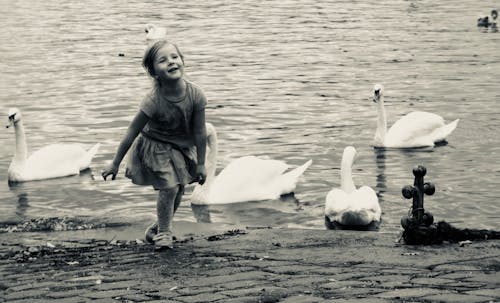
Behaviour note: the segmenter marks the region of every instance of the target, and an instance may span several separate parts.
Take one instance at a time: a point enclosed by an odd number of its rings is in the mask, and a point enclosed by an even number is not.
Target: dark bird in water
[[[479,17],[477,20],[477,26],[480,27],[490,27],[494,29],[498,28],[497,27],[497,22],[496,20],[498,16],[498,14],[497,10],[492,10],[490,14],[490,16]]]
[[[477,26],[480,27],[488,27],[489,25],[489,16],[484,16],[486,17],[479,17],[477,21]]]

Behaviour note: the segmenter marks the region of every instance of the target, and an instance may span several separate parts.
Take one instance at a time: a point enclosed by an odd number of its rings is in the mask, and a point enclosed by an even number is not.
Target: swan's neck
[[[344,192],[349,193],[353,192],[356,189],[352,178],[352,166],[354,159],[355,153],[350,150],[346,149],[343,154],[341,165],[341,188]]]
[[[206,159],[207,179],[207,181],[212,181],[215,177],[217,157],[218,152],[217,147],[217,143],[213,144],[209,144],[212,142],[208,141],[207,140],[208,149],[208,153]]]
[[[16,142],[15,151],[14,157],[12,162],[16,162],[16,163],[25,161],[27,157],[27,146],[25,132],[24,127],[21,121],[19,121],[14,124]]]
[[[383,96],[380,96],[380,98],[377,104],[378,119],[377,122],[377,129],[376,133],[375,138],[376,141],[383,144],[385,140],[387,129],[387,121],[386,112],[384,107],[384,103]]]

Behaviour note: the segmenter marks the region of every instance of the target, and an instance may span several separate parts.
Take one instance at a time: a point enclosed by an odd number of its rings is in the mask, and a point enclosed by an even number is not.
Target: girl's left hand
[[[196,173],[197,179],[196,181],[201,185],[203,185],[205,183],[207,176],[205,165],[201,164],[198,164],[196,168]]]
[[[104,180],[110,175],[112,176],[112,180],[115,180],[116,176],[118,172],[119,166],[116,165],[112,163],[110,163],[106,168],[102,170],[102,176]]]

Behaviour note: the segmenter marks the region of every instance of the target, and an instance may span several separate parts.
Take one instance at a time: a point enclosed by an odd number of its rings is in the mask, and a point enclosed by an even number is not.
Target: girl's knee
[[[170,188],[160,189],[159,192],[159,196],[162,197],[175,197],[177,195],[178,189],[177,187],[172,187],[174,188]]]
[[[174,187],[162,189],[159,190],[159,196],[164,197],[175,197],[179,194],[177,193],[183,193],[184,191],[184,186],[180,185]]]

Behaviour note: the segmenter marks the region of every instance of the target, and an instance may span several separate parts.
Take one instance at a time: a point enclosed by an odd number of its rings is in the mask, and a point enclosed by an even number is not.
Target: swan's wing
[[[33,153],[26,161],[22,174],[32,179],[43,179],[78,174],[80,170],[79,167],[79,161],[87,155],[87,153],[80,145],[74,144],[52,144],[54,145],[49,145],[42,148]]]
[[[216,204],[271,199],[266,189],[268,183],[281,175],[289,167],[284,161],[262,159],[252,156],[247,156],[236,159],[227,165],[216,177],[212,183],[209,195],[210,202]]]
[[[54,144],[46,146],[33,153],[26,161],[33,167],[43,168],[48,166],[53,167],[58,166],[63,167],[70,166],[72,167],[76,165],[79,171],[89,167],[92,159],[95,156],[100,146],[99,142],[87,151],[79,144]]]
[[[391,126],[386,135],[386,145],[389,147],[407,147],[430,146],[434,145],[434,142],[430,136],[435,130],[445,125],[444,120],[441,116],[432,113],[417,111],[416,112],[412,112],[402,117]]]
[[[430,136],[433,138],[434,142],[437,142],[445,140],[447,136],[453,132],[457,126],[460,119],[456,119],[450,123],[439,128],[435,130],[434,131]]]
[[[349,208],[350,202],[348,198],[348,194],[342,190],[338,188],[334,188],[327,194],[325,202],[325,216],[329,217],[333,222],[336,216],[343,211],[348,208]]]
[[[100,143],[97,143],[85,153],[85,155],[80,158],[79,163],[79,169],[80,171],[85,169],[89,167],[91,162],[93,158],[97,152],[100,146]]]
[[[351,223],[355,222],[360,225],[368,224],[372,221],[380,221],[381,211],[376,194],[370,187],[364,186],[348,194],[339,189],[334,189],[328,193],[325,205],[325,214],[331,221],[335,221],[344,224],[349,224],[343,220],[346,219],[344,215],[349,213],[348,217]]]
[[[381,208],[379,202],[378,196],[377,196],[375,191],[370,187],[366,186],[362,186],[357,190],[355,191],[353,199],[358,201],[357,205],[359,209],[363,209],[367,211],[370,215],[373,221],[380,221],[381,215]]]
[[[214,181],[214,186],[220,183],[233,188],[239,185],[243,185],[250,186],[256,184],[263,184],[279,176],[288,169],[288,165],[284,161],[263,159],[253,156],[246,156],[234,160],[231,162],[219,173]]]

